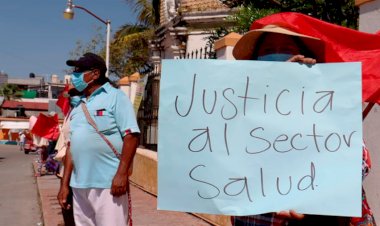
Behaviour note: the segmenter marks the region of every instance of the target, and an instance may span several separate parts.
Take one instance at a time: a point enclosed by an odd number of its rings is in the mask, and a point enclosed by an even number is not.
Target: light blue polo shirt
[[[71,177],[70,186],[77,188],[110,188],[112,184],[112,180],[116,172],[119,165],[119,160],[111,149],[96,131],[88,122],[80,105],[79,105],[72,110],[70,117],[70,148],[74,167]],[[82,98],[86,105],[91,116],[100,130],[121,154],[123,144],[123,138],[127,131],[134,133],[140,131],[137,124],[135,114],[131,103],[128,97],[120,90],[113,87],[108,83],[106,83],[91,94],[88,99]]]

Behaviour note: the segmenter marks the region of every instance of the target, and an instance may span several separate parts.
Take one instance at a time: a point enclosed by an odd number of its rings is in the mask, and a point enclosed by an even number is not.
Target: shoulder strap
[[[106,137],[99,131],[95,122],[91,117],[88,110],[86,106],[83,102],[81,102],[81,106],[87,120],[90,125],[93,126],[96,131],[104,140],[112,150],[117,157],[119,160],[120,158],[120,154]],[[130,187],[128,182],[128,190],[127,188],[128,196],[128,225],[131,226],[133,225],[132,216],[132,204],[131,200]]]
[[[81,106],[84,113],[88,122],[91,126],[93,126],[96,131],[102,138],[112,150],[117,157],[119,160],[120,158],[120,154],[107,138],[106,138],[104,134],[99,131],[95,122],[90,115],[88,110],[86,106],[83,102],[81,102]]]

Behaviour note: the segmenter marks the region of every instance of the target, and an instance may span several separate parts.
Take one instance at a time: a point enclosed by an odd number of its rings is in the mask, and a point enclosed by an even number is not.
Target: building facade
[[[65,84],[70,81],[66,81],[66,76],[64,81],[61,81],[57,75],[52,75],[50,81],[45,81],[44,77],[31,74],[29,78],[10,78],[6,76],[3,84],[12,84],[17,86],[19,90],[23,91],[23,98],[9,100],[3,99],[0,103],[0,113],[1,117],[20,118],[28,118],[33,115],[37,117],[39,113],[44,113],[55,112],[59,113],[61,119],[63,116],[59,108],[55,104],[59,95],[63,91]]]
[[[159,94],[159,84],[161,72],[161,63],[162,59],[203,59],[216,58],[215,52],[212,46],[208,45],[208,38],[216,28],[227,25],[225,18],[232,13],[231,9],[217,0],[163,0],[160,6],[160,25],[155,32],[155,37],[151,42],[150,48],[151,56],[150,60],[153,65],[154,70],[148,73],[149,77],[146,86],[146,92],[138,114],[139,123],[142,133],[142,137],[141,144],[150,149],[156,150],[157,146],[157,133]]]

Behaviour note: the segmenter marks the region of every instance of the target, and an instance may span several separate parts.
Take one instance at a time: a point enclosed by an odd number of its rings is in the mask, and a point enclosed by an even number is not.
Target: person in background
[[[38,143],[36,149],[37,149],[36,152],[38,153],[37,162],[37,172],[35,173],[35,177],[39,177],[43,175],[43,173],[42,169],[45,164],[48,157],[47,151],[47,147],[48,143],[47,139],[36,136],[34,136],[37,141],[38,139]]]
[[[20,151],[24,151],[24,147],[26,139],[26,136],[24,131],[23,131],[19,133],[19,139]]]
[[[237,43],[234,48],[233,53],[235,59],[240,60],[280,61],[287,62],[295,62],[305,64],[312,65],[318,62],[323,63],[324,57],[320,50],[322,49],[323,43],[320,39],[298,33],[281,26],[273,25],[268,25],[260,29],[254,29],[245,34]],[[363,189],[362,217],[356,218],[328,216],[306,215],[298,213],[293,210],[287,210],[276,213],[270,213],[248,216],[231,217],[232,226],[272,226],[295,225],[303,225],[312,226],[323,225],[336,226],[340,225],[365,226],[371,226],[376,225],[373,215],[369,207]],[[371,164],[368,150],[363,146],[363,160],[362,169],[363,179],[368,174]]]
[[[66,154],[66,150],[69,148],[70,144],[70,135],[69,137],[70,129],[70,119],[69,121],[71,111],[73,108],[79,105],[81,97],[83,96],[83,92],[78,92],[73,86],[69,86],[69,87],[68,91],[64,91],[62,98],[67,98],[70,106],[61,126],[60,131],[60,135],[57,141],[55,148],[57,151],[57,153],[54,159],[60,162],[60,168],[58,174],[57,172],[57,177],[62,178],[64,169],[64,159]]]
[[[70,185],[73,191],[73,204],[75,225],[115,225],[126,226],[131,220],[128,172],[137,148],[139,139],[139,130],[130,100],[122,91],[112,87],[105,75],[107,69],[104,60],[96,54],[87,53],[77,60],[67,60],[67,65],[74,67],[74,71],[71,76],[72,82],[76,90],[84,94],[78,106],[74,107],[70,114],[70,147],[67,151],[64,164],[65,168],[59,193],[57,198],[62,208],[67,208],[67,200]]]
[[[56,161],[60,162],[60,167],[58,173],[56,174],[58,178],[62,179],[64,170],[64,163],[67,150],[70,148],[70,139],[69,135],[70,129],[69,121],[71,110],[79,104],[81,96],[84,94],[78,91],[74,87],[70,86],[68,92],[64,90],[63,98],[67,98],[70,104],[70,108],[67,113],[65,117],[60,131],[60,135],[57,142],[55,149],[57,150],[57,154],[55,157]],[[66,208],[61,208],[65,226],[75,226],[73,211],[72,204],[73,206],[73,197],[72,190],[73,189],[69,188],[69,193],[67,197],[67,201]]]

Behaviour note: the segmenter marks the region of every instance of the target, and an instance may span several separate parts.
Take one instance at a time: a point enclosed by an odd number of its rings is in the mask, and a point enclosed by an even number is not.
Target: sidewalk
[[[131,184],[132,209],[133,221],[133,226],[179,226],[177,225],[186,226],[210,226],[211,224],[193,215],[185,213],[168,211],[159,211],[156,209],[157,203],[156,197],[146,192]],[[37,184],[41,203],[41,207],[43,215],[44,226],[64,226],[60,207],[56,198],[59,187],[59,179],[54,175],[44,175],[37,178]]]

